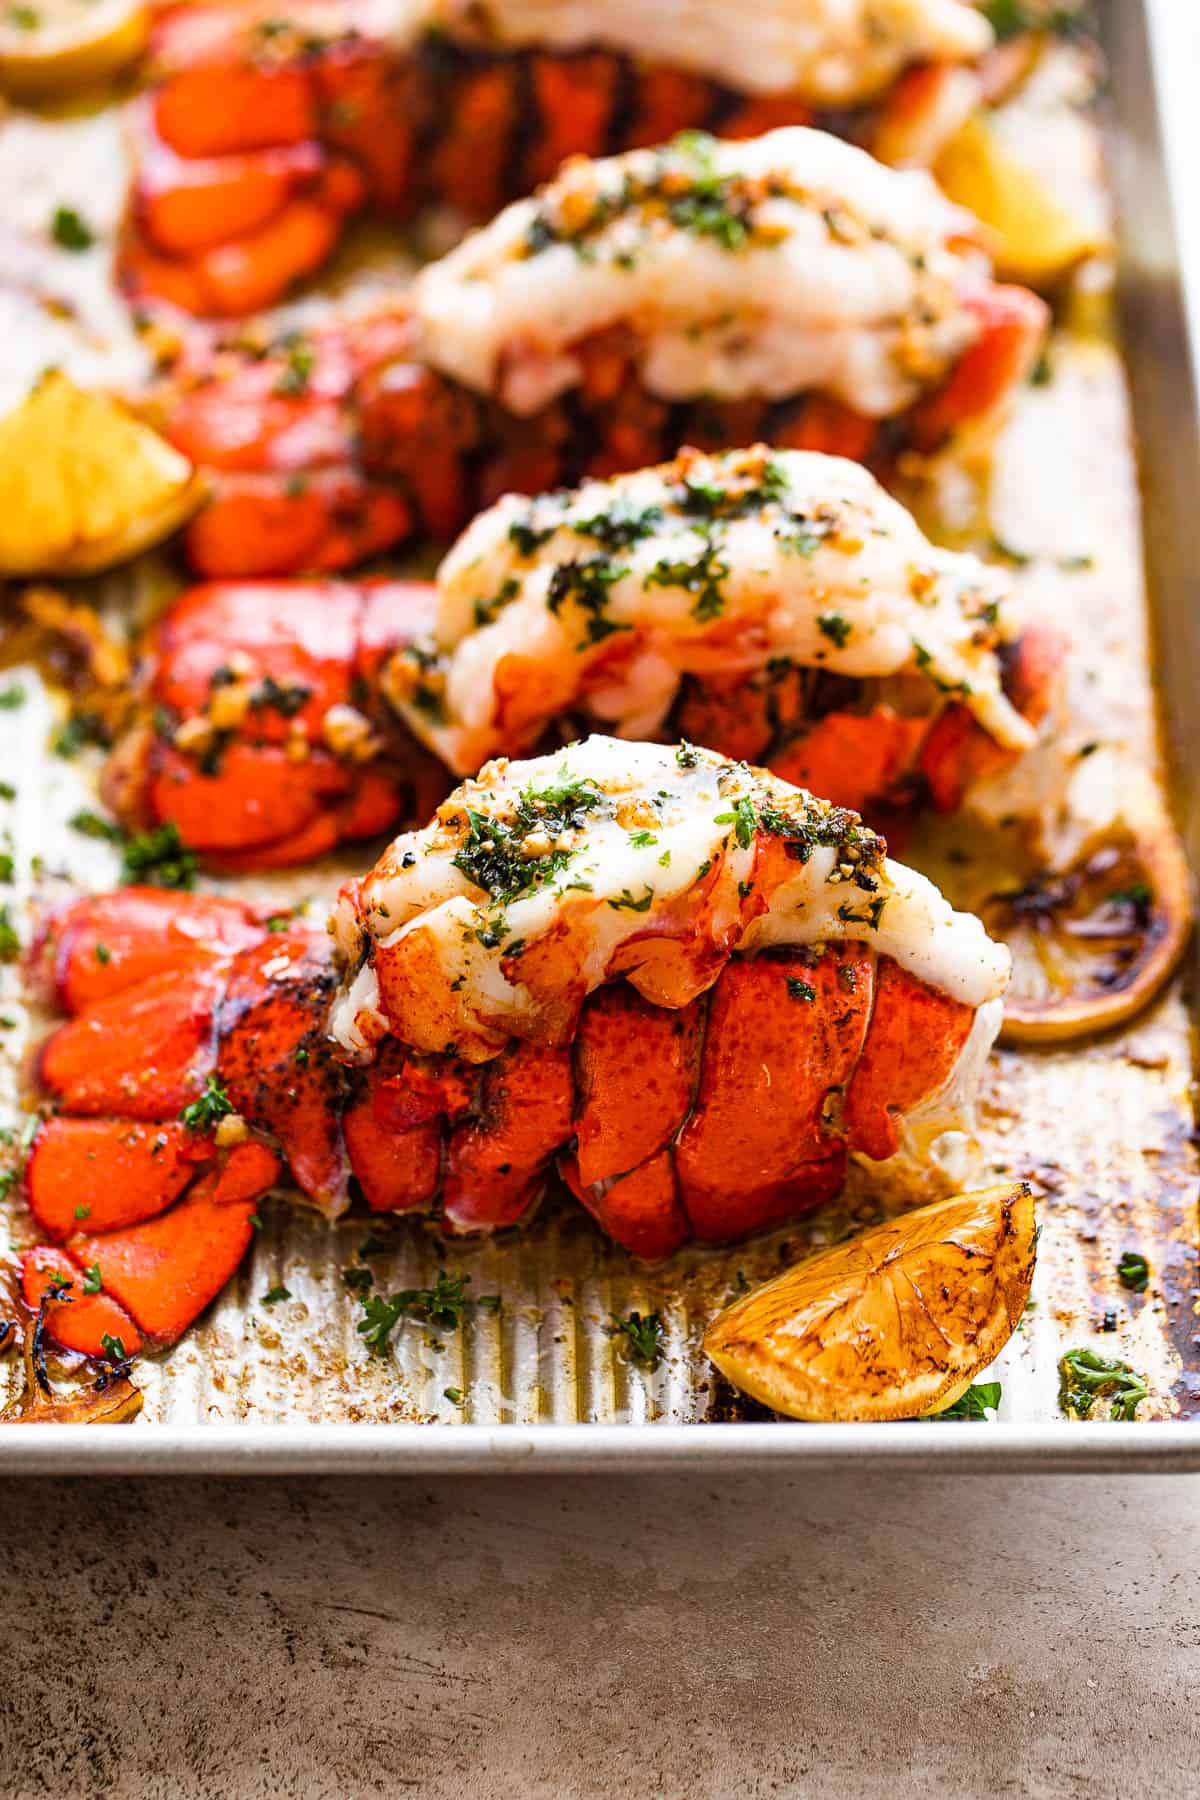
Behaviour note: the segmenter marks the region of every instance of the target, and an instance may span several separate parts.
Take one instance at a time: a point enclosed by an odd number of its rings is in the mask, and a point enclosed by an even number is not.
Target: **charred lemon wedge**
[[[1057,1042],[1123,1024],[1146,1006],[1171,975],[1189,938],[1192,913],[1191,881],[1185,855],[1165,807],[1147,777],[1130,770],[1117,817],[1062,871],[1039,872],[1019,886],[989,895],[977,908],[990,933],[1006,942],[1013,955],[1013,978],[1005,1000],[1003,1037],[1010,1042]]]
[[[853,1422],[898,1420],[936,1413],[954,1404],[1009,1340],[1027,1302],[1035,1263],[1036,1223],[1032,1193],[1025,1184],[1009,1184],[952,1197],[885,1222],[846,1242],[809,1257],[720,1313],[704,1337],[704,1351],[733,1384],[774,1410],[806,1421]]]
[[[78,575],[99,572],[129,558],[168,535],[194,511],[204,496],[204,483],[188,461],[110,395],[79,389],[58,373],[45,376],[19,407],[0,420],[0,575]]]
[[[138,57],[147,43],[149,28],[148,8],[128,0],[31,0],[22,4],[9,4],[0,9],[0,90],[22,100],[50,100],[109,81]]]
[[[948,197],[975,214],[994,233],[994,258],[999,274],[1037,287],[1053,284],[1083,259],[1106,247],[1088,223],[1072,214],[1049,189],[1041,175],[1022,164],[983,113],[973,114],[943,149],[934,167],[936,178]]]

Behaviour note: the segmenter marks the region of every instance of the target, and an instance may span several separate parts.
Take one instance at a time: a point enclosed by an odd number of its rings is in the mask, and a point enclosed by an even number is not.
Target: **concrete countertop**
[[[342,1800],[413,1793],[434,1800],[769,1796],[864,1797],[1193,1796],[1200,1792],[1200,1575],[1195,1568],[1200,1481],[1189,1478],[950,1479],[858,1474],[817,1478],[371,1481],[0,1482],[4,1678],[0,1712],[0,1795],[143,1800]]]

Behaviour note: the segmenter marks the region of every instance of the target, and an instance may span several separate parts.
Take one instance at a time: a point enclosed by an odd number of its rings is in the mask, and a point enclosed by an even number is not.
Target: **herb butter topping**
[[[567,50],[597,45],[686,69],[745,92],[792,92],[815,105],[848,105],[874,97],[915,60],[954,61],[977,56],[989,47],[993,36],[983,16],[964,0],[756,0],[752,16],[730,0],[656,0],[651,7],[634,0],[433,0],[432,17],[454,36],[474,36],[486,43]]]
[[[729,954],[779,946],[860,940],[958,1001],[978,1008],[999,998],[1008,980],[1009,957],[974,917],[953,912],[931,882],[886,857],[886,844],[854,815],[761,772],[687,744],[671,747],[596,737],[528,762],[495,761],[445,801],[429,827],[397,837],[371,873],[342,892],[331,925],[348,973],[330,1027],[345,1051],[362,1057],[386,1034],[418,1049],[486,1060],[514,1036],[545,1042],[568,1042],[583,998],[605,981],[622,974],[657,1005],[680,1006],[713,984]]]
[[[935,548],[866,470],[840,458],[760,447],[713,456],[689,452],[665,466],[528,500],[509,495],[473,522],[440,566],[434,635],[392,660],[384,679],[390,698],[420,737],[461,774],[500,751],[533,745],[554,718],[578,713],[623,736],[646,737],[661,731],[684,674],[749,674],[781,659],[862,679],[918,676],[932,713],[949,695],[962,700],[1005,748],[1025,749],[1033,732],[1003,693],[998,648],[1012,632],[1004,614],[1009,578],[970,555]]]
[[[893,417],[942,380],[979,330],[967,298],[983,267],[974,219],[942,197],[928,174],[890,169],[857,148],[821,131],[788,127],[745,142],[726,142],[688,131],[664,147],[601,160],[571,158],[547,187],[510,207],[419,276],[414,293],[424,353],[440,369],[480,392],[495,392],[515,413],[533,413],[583,379],[580,347],[596,333],[622,329],[637,348],[641,381],[649,392],[673,400],[757,396],[776,400],[820,388],[867,417]]]

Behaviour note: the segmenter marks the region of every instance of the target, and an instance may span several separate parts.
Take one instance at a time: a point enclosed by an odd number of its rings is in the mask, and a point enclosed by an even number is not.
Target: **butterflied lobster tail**
[[[236,316],[271,304],[326,262],[347,220],[367,207],[398,217],[434,201],[477,219],[548,178],[569,154],[602,155],[658,142],[685,128],[705,128],[736,138],[822,116],[871,141],[874,113],[848,114],[845,108],[880,100],[905,69],[920,63],[958,72],[951,115],[943,99],[907,102],[929,155],[974,105],[979,85],[965,65],[989,47],[989,28],[963,0],[864,0],[840,5],[824,24],[786,0],[759,9],[753,35],[730,4],[661,6],[653,18],[597,8],[509,4],[480,9],[455,3],[398,8],[384,0],[295,0],[283,10],[270,0],[174,7],[159,25],[151,51],[159,79],[132,114],[136,172],[124,273],[133,294],[201,314]]]
[[[972,216],[944,201],[926,174],[893,170],[826,133],[793,128],[735,144],[692,136],[607,161],[574,161],[533,198],[514,204],[418,278],[409,310],[327,323],[308,332],[196,339],[167,382],[162,422],[177,447],[212,473],[212,496],[184,540],[194,568],[210,577],[332,571],[415,535],[446,537],[504,491],[532,492],[654,464],[688,444],[716,450],[755,441],[844,455],[887,473],[900,450],[937,451],[954,433],[987,431],[1034,360],[1047,320],[1046,306],[1027,290],[993,283]]]
[[[164,618],[150,647],[143,724],[116,754],[107,783],[110,801],[137,825],[174,824],[186,845],[226,868],[280,865],[427,815],[446,790],[441,765],[465,775],[494,753],[521,753],[595,726],[631,737],[684,737],[757,764],[889,825],[923,805],[955,811],[974,782],[1024,751],[1056,694],[1066,646],[1046,627],[1018,631],[1011,621],[1007,576],[969,556],[935,549],[865,470],[823,455],[756,448],[720,456],[685,455],[670,464],[525,502],[509,497],[478,519],[444,561],[436,583],[213,583],[192,590]]]
[[[493,1230],[525,1220],[555,1170],[605,1230],[636,1256],[661,1259],[689,1240],[723,1243],[818,1207],[841,1189],[849,1161],[865,1159],[910,1193],[923,1192],[961,1145],[978,1068],[996,1032],[1009,959],[971,917],[953,913],[930,883],[886,858],[884,843],[852,814],[712,753],[593,738],[546,759],[494,766],[455,792],[424,830],[397,839],[372,873],[343,892],[335,917],[336,942],[232,900],[134,889],[73,903],[50,920],[37,950],[37,973],[72,1015],[43,1045],[38,1076],[52,1110],[34,1135],[24,1183],[29,1206],[48,1243],[25,1257],[27,1297],[68,1281],[50,1329],[71,1348],[169,1343],[222,1287],[250,1242],[256,1202],[287,1168],[303,1196],[333,1216],[358,1192],[376,1212],[433,1214],[447,1234]]]

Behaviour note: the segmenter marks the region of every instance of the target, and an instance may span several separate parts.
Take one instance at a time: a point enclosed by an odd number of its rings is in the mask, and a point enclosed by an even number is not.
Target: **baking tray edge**
[[[468,1425],[156,1426],[146,1432],[50,1426],[5,1434],[0,1473],[14,1475],[403,1474],[495,1474],[747,1469],[818,1470],[863,1463],[905,1471],[1084,1473],[1200,1471],[1200,1423],[1086,1424],[1065,1422],[1035,1425],[999,1423],[968,1430],[934,1423],[794,1427],[777,1424],[472,1426]],[[1170,190],[1182,201],[1185,179],[1200,196],[1200,121],[1187,71],[1200,66],[1200,17],[1174,0],[1106,0],[1099,10],[1123,135],[1111,169],[1122,222],[1118,293],[1140,459],[1152,479],[1144,485],[1144,527],[1155,638],[1173,651],[1158,660],[1168,745],[1181,823],[1194,867],[1200,868],[1200,716],[1194,672],[1200,668],[1200,561],[1186,556],[1200,501],[1200,426],[1193,373],[1200,336],[1200,223],[1191,236],[1176,229]]]

